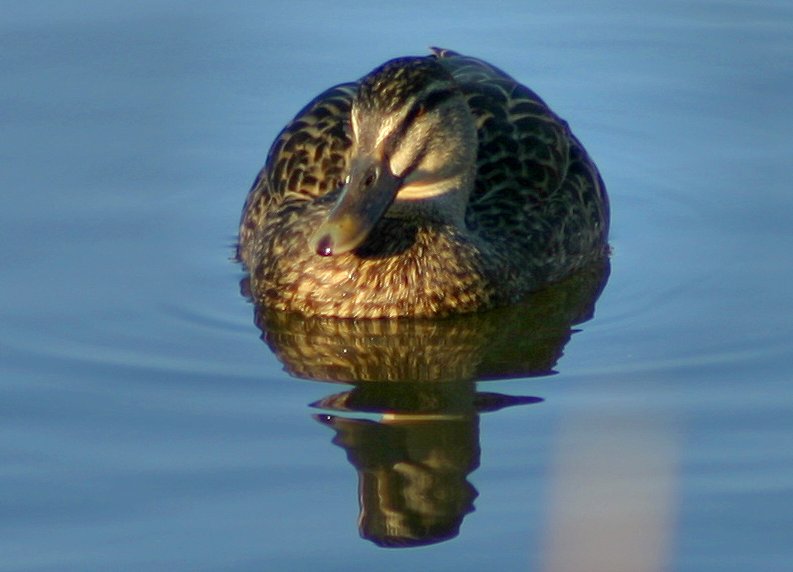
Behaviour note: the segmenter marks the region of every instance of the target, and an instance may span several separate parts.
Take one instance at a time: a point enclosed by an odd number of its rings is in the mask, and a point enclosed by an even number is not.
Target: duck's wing
[[[467,216],[468,225],[488,235],[509,241],[532,242],[531,250],[542,242],[543,256],[569,256],[603,248],[608,230],[608,201],[600,175],[584,148],[571,132],[566,122],[554,113],[538,95],[499,69],[483,61],[445,50],[435,48],[432,55],[448,69],[461,87],[476,121],[479,142],[475,188],[470,200]]]
[[[489,219],[489,212],[502,214],[515,211],[516,206],[539,202],[558,189],[566,177],[570,161],[571,135],[567,124],[554,113],[537,94],[499,69],[481,60],[437,48],[432,50],[438,61],[451,73],[463,91],[476,122],[479,143],[475,189],[470,201],[470,207],[478,216]]]
[[[265,165],[257,176],[247,197],[243,209],[239,233],[238,257],[246,263],[256,233],[271,210],[278,209],[300,208],[301,204],[321,196],[337,188],[343,178],[351,143],[348,133],[348,127],[351,104],[357,83],[346,83],[328,89],[306,105],[280,133],[270,148]]]

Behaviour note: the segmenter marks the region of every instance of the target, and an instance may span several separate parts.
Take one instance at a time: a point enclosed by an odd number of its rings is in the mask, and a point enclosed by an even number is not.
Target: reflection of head
[[[424,545],[443,541],[457,536],[464,516],[474,510],[473,502],[478,492],[465,480],[465,476],[453,473],[439,474],[420,464],[410,465],[395,465],[391,472],[379,474],[369,473],[361,474],[360,492],[362,509],[359,524],[361,535],[379,545],[386,547],[404,547]]]
[[[317,418],[338,432],[333,442],[345,449],[359,476],[360,534],[380,546],[403,547],[435,543],[457,536],[464,516],[474,510],[473,502],[478,493],[466,478],[479,464],[478,415],[444,418],[440,416],[429,419],[381,423],[365,420],[326,416]]]
[[[477,492],[466,477],[478,467],[480,454],[478,428],[479,413],[493,411],[506,407],[540,402],[540,398],[478,392],[473,382],[443,383],[363,383],[348,391],[326,397],[312,406],[349,415],[355,413],[382,414],[379,421],[320,414],[315,418],[337,432],[333,442],[346,451],[348,459],[358,473],[360,510],[359,529],[362,536],[382,546],[399,547],[415,546],[439,542],[457,536],[463,517],[472,511]]]

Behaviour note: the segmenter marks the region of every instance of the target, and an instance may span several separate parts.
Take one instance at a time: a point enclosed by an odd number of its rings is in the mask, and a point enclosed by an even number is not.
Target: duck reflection
[[[301,316],[256,309],[256,320],[265,341],[291,375],[309,379],[353,384],[352,389],[329,396],[310,405],[324,411],[314,418],[335,431],[334,443],[345,450],[359,477],[360,535],[381,546],[398,547],[425,545],[456,537],[465,515],[473,511],[477,491],[466,479],[479,465],[479,414],[507,407],[541,402],[541,398],[476,391],[476,381],[552,374],[575,325],[589,319],[609,274],[607,260],[530,296],[520,304],[483,313],[438,320],[351,320]]]
[[[382,546],[413,546],[437,542],[457,536],[464,516],[474,510],[473,503],[478,491],[467,481],[467,476],[479,466],[479,413],[513,405],[540,402],[540,398],[511,396],[476,392],[474,382],[448,383],[396,383],[359,385],[352,390],[328,397],[313,404],[321,409],[344,413],[380,413],[379,421],[334,415],[316,415],[316,419],[337,432],[333,442],[347,451],[347,458],[358,472],[360,509],[359,528],[362,536]]]

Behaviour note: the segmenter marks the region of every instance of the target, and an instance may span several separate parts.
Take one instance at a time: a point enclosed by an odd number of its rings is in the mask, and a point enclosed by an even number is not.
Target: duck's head
[[[382,217],[434,220],[462,227],[467,203],[475,175],[477,136],[474,120],[459,88],[450,74],[436,61],[426,58],[401,58],[384,63],[362,79],[352,105],[350,127],[352,146],[345,183],[338,201],[312,237],[310,244],[317,254],[325,256],[345,253],[361,245]]]

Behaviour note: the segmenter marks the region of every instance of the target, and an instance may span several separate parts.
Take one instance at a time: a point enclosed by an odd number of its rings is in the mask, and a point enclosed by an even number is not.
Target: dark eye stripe
[[[455,91],[450,88],[442,88],[431,92],[419,100],[415,102],[403,121],[399,131],[403,133],[407,131],[416,118],[437,108],[444,102],[455,95]]]
[[[425,113],[433,110],[441,104],[455,95],[456,91],[451,88],[442,88],[431,92],[422,99],[421,102],[417,102],[414,106],[421,105]]]
[[[442,87],[430,92],[420,99],[414,102],[411,108],[398,128],[394,130],[388,138],[387,145],[387,149],[393,149],[401,138],[403,138],[415,120],[419,117],[437,108],[443,103],[454,96],[456,94],[456,90],[450,87]]]

